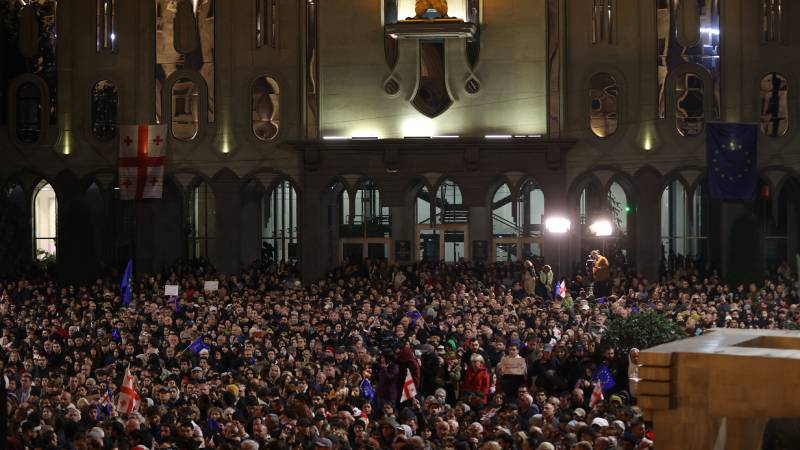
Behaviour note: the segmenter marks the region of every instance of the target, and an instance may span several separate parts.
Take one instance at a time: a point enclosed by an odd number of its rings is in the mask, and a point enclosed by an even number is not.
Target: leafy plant
[[[637,348],[641,350],[687,337],[687,334],[681,325],[670,320],[665,316],[655,311],[648,311],[643,313],[633,314],[626,318],[618,317],[611,320],[604,340],[616,348],[625,352],[632,348]]]

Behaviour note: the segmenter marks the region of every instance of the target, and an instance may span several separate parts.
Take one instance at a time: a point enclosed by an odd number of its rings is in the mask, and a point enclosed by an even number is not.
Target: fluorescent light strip
[[[488,139],[509,139],[513,137],[510,135],[485,135],[485,138]]]
[[[345,140],[349,138],[345,136],[323,136],[323,140]]]
[[[458,138],[461,136],[455,135],[436,135],[438,136],[433,136],[433,138],[440,139],[449,139]]]

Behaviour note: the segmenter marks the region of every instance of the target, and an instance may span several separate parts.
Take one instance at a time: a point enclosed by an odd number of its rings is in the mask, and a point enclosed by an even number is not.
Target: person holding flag
[[[97,416],[100,417],[104,416],[110,418],[113,407],[112,398],[112,394],[109,386],[106,383],[106,388],[97,406]]]
[[[129,368],[127,367],[117,402],[117,410],[121,413],[130,414],[138,409],[141,399],[135,388],[135,381],[133,376],[131,373]]]
[[[123,305],[127,307],[130,303],[132,299],[132,288],[133,266],[133,261],[134,260],[130,259],[127,265],[120,284],[120,291],[122,299]]]
[[[199,355],[201,351],[210,349],[210,346],[204,343],[202,335],[193,341],[187,348],[197,355]]]
[[[559,282],[557,281],[554,287],[554,298],[561,299],[562,301],[565,297],[566,299],[567,291],[567,287],[564,279]]]
[[[406,401],[411,400],[416,397],[417,393],[416,386],[412,377],[410,369],[407,369],[407,372],[403,386],[401,394],[400,402],[402,403]]]

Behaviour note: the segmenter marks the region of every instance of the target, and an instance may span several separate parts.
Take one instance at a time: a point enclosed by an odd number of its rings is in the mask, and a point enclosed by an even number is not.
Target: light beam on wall
[[[436,135],[436,129],[434,121],[427,118],[415,117],[407,119],[402,123],[401,129],[403,137],[428,137]]]

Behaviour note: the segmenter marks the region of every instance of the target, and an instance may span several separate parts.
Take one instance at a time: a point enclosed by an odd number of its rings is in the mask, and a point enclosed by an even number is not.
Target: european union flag
[[[126,307],[130,304],[132,297],[132,288],[131,281],[133,274],[132,272],[133,268],[133,262],[131,258],[126,267],[122,280],[120,284],[120,289],[123,303]]]
[[[609,368],[605,362],[604,362],[597,367],[593,374],[591,379],[592,383],[599,382],[603,393],[606,394],[612,390],[615,386],[616,382]]]
[[[707,144],[708,189],[712,199],[723,201],[749,201],[754,200],[757,194],[758,177],[757,168],[757,148],[758,128],[756,124],[720,123],[708,123],[706,128]]]
[[[223,430],[221,425],[210,417],[208,417],[207,420],[208,427],[209,431],[213,433],[216,432],[222,432]]]
[[[203,337],[199,337],[193,341],[189,346],[189,348],[193,353],[198,354],[203,350],[205,349],[209,349],[210,347],[203,342]]]
[[[375,396],[375,392],[369,380],[370,379],[364,379],[361,384],[361,393],[364,398],[371,402]]]

